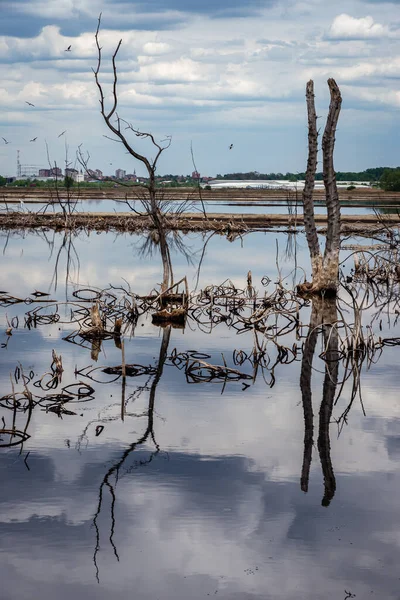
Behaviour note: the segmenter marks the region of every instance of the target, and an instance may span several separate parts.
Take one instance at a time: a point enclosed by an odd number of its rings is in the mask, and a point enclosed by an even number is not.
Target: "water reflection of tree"
[[[168,253],[169,269],[171,274],[170,281],[171,286],[174,282],[173,267],[171,257],[171,251],[183,255],[189,265],[194,263],[194,254],[190,247],[185,240],[185,236],[179,230],[171,230],[165,229],[165,236],[168,249]],[[162,255],[160,244],[161,238],[158,229],[152,229],[149,231],[144,233],[141,237],[138,247],[139,256],[143,258],[152,257],[159,252]]]
[[[46,243],[49,249],[49,261],[54,260],[53,272],[51,281],[49,287],[56,291],[58,286],[60,271],[64,270],[65,274],[65,289],[67,290],[68,283],[73,280],[78,280],[80,267],[80,258],[77,250],[75,246],[75,241],[79,234],[79,232],[69,229],[65,229],[62,233],[56,232],[52,232],[49,236],[46,231],[42,231],[42,237]]]
[[[304,492],[308,491],[309,476],[312,457],[313,440],[314,432],[311,382],[312,368],[316,346],[320,331],[322,331],[324,346],[325,372],[323,384],[322,400],[319,411],[318,449],[324,480],[324,495],[322,501],[322,506],[328,506],[334,496],[336,488],[336,482],[330,454],[330,438],[329,429],[338,381],[339,361],[339,340],[337,326],[337,308],[335,299],[326,299],[316,296],[312,301],[312,307],[309,330],[304,346],[300,380],[305,426],[303,463],[301,477],[301,488]]]
[[[135,449],[147,442],[150,439],[154,445],[154,449],[146,460],[141,460],[138,465],[142,465],[150,463],[160,450],[154,431],[154,411],[157,387],[163,374],[163,370],[168,351],[171,331],[171,326],[169,325],[163,329],[161,345],[155,374],[150,388],[148,406],[146,415],[147,419],[147,425],[145,430],[141,436],[127,447],[120,457],[108,470],[105,474],[99,488],[98,501],[96,512],[93,518],[93,523],[96,533],[96,543],[93,558],[94,566],[95,564],[97,582],[99,579],[99,571],[97,559],[100,546],[100,533],[98,521],[102,508],[103,502],[103,495],[105,488],[108,488],[111,498],[111,523],[109,540],[113,549],[115,555],[118,561],[119,557],[114,540],[115,524],[115,503],[116,501],[115,488],[119,478],[120,470],[123,465]]]

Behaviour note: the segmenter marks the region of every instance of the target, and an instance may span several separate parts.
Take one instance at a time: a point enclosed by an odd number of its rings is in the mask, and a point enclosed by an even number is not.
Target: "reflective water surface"
[[[162,279],[158,250],[139,235],[26,233],[3,233],[1,267],[1,432],[0,463],[2,482],[0,497],[2,598],[7,600],[35,598],[198,599],[210,596],[227,599],[289,599],[400,598],[400,516],[399,509],[400,407],[398,399],[398,284],[386,283],[365,299],[365,287],[348,283],[337,303],[297,301],[291,291],[310,266],[303,235],[289,237],[282,233],[253,233],[234,239],[190,234],[180,238],[171,250],[176,281],[187,274],[190,291],[210,290],[195,300],[197,308],[188,314],[185,328],[153,326],[149,310],[124,322],[123,333],[100,340],[76,335],[77,323],[84,324],[94,298],[111,307],[113,294],[124,317],[133,309],[133,294],[148,295]],[[258,298],[280,298],[281,314],[273,309],[261,328],[253,314],[251,324],[245,320],[253,301],[247,278],[249,269]],[[352,277],[352,244],[367,244],[365,240],[350,239],[343,251],[343,278]],[[350,351],[361,318],[365,342],[363,351]],[[62,357],[62,374],[57,374],[52,352]],[[125,378],[121,369],[123,347],[127,369]]]
[[[262,200],[256,198],[239,200],[226,198],[222,200],[204,200],[203,205],[208,213],[231,214],[285,214],[289,213],[302,215],[303,209],[300,197],[296,200],[289,197],[288,199]],[[100,212],[109,212],[114,213],[129,212],[133,206],[137,212],[144,212],[144,207],[139,200],[129,200],[130,207],[124,200],[116,200],[100,198],[96,199],[90,198],[81,199],[73,197],[70,202],[73,210],[87,213]],[[399,206],[392,201],[383,206],[381,200],[378,207],[373,201],[362,201],[357,200],[342,200],[341,205],[341,214],[361,215],[373,212],[381,212],[389,214],[398,214]],[[46,204],[37,200],[33,202],[25,199],[22,204],[17,201],[0,200],[0,214],[10,211],[15,211],[47,213],[60,212],[60,204],[54,200],[52,204]],[[203,212],[202,204],[197,197],[189,197],[187,210],[191,212]],[[321,202],[316,201],[315,214],[326,214],[326,209]],[[179,205],[181,201],[176,201],[175,208]]]

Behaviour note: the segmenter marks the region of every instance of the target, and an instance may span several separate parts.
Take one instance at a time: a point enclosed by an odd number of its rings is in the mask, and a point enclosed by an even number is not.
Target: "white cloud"
[[[70,59],[72,54],[64,52],[69,45],[73,45],[74,56],[81,57],[95,57],[95,43],[92,34],[83,34],[75,38],[61,35],[59,26],[51,25],[47,25],[41,30],[40,34],[33,38],[20,38],[9,36],[0,36],[0,58],[4,60],[11,59],[15,62],[22,59],[24,61],[35,59],[61,58]]]
[[[344,65],[336,65],[330,61],[313,68],[307,71],[308,76],[312,78],[317,77],[322,77],[326,78],[332,76],[336,77],[341,82],[349,83],[362,82],[365,87],[374,80],[375,84],[377,79],[383,82],[378,90],[375,85],[370,87],[370,92],[374,97],[385,88],[389,88],[394,92],[398,92],[395,81],[400,77],[400,55],[390,59],[372,58],[368,61],[360,62],[350,66]],[[384,90],[384,95],[388,92]]]
[[[156,62],[152,64],[142,66],[138,75],[138,80],[151,81],[178,81],[182,82],[205,81],[209,80],[208,66],[197,63],[189,58],[182,57],[177,60],[168,62]]]
[[[370,16],[360,18],[356,18],[344,13],[337,16],[334,20],[329,31],[329,39],[364,39],[379,38],[389,36],[390,32],[388,27],[379,23],[375,23],[373,18]]]
[[[384,107],[389,106],[400,108],[400,91],[387,88],[382,88],[352,87],[343,86],[344,93],[347,94],[348,98],[353,98],[358,101],[363,102],[366,104],[372,104]]]
[[[154,55],[162,55],[168,53],[168,52],[171,48],[170,44],[159,42],[146,42],[143,46],[143,50],[142,50],[145,54]]]

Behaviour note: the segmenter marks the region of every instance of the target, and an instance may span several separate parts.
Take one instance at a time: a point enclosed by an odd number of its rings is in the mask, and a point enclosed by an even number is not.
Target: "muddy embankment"
[[[2,209],[0,213],[0,229],[24,229],[45,228],[58,230],[69,229],[80,229],[100,231],[138,231],[152,228],[152,221],[147,215],[134,212],[84,212],[85,200],[120,200],[125,199],[120,189],[94,190],[83,189],[70,201],[82,200],[72,214],[68,215],[62,213],[56,198],[50,199],[48,190],[13,189],[7,188],[0,198]],[[208,211],[205,218],[199,203],[199,212],[169,213],[165,218],[166,228],[171,230],[194,231],[218,231],[225,234],[279,228],[287,228],[291,230],[303,227],[303,215],[283,209],[282,214],[269,214],[267,209],[264,214],[240,213],[213,213]],[[342,214],[342,232],[368,232],[387,226],[400,225],[400,218],[395,206],[400,206],[400,193],[385,193],[379,190],[362,190],[344,191],[340,190],[340,200],[346,207],[351,203],[359,208],[372,206],[377,209],[391,207],[392,214],[379,214],[374,210],[362,215]],[[296,193],[292,192],[289,198],[287,190],[237,190],[202,191],[202,200],[209,202],[240,203],[259,206],[268,205],[287,206],[288,199],[296,203]],[[192,201],[198,200],[198,191],[180,189],[167,191],[166,195],[170,201],[179,203],[188,198]],[[315,214],[315,222],[322,233],[328,220],[325,214]],[[35,211],[35,203],[46,203],[53,204],[45,211]],[[324,194],[321,189],[315,192],[315,201],[323,202]],[[301,207],[301,194],[297,199],[297,204]],[[59,196],[59,200],[66,201],[67,197]],[[25,206],[20,208],[21,200]]]
[[[146,215],[138,215],[130,213],[76,213],[66,218],[62,213],[48,214],[22,213],[15,212],[0,215],[0,229],[4,230],[33,229],[41,228],[59,230],[118,231],[117,232],[141,231],[153,228],[152,220]],[[199,213],[185,213],[178,216],[167,216],[164,221],[167,230],[196,231],[215,231],[223,233],[242,233],[253,230],[266,230],[278,228],[289,229],[293,231],[303,226],[303,217],[284,214],[267,214],[263,215],[210,213],[205,217]],[[342,232],[371,233],[386,227],[400,224],[400,217],[396,215],[382,215],[379,219],[372,213],[371,215],[343,215],[342,220]],[[327,224],[326,215],[315,215],[315,220],[318,228],[322,234]]]

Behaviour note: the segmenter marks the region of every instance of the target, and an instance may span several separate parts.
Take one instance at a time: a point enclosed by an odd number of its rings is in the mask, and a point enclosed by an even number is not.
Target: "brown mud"
[[[44,228],[58,230],[81,230],[130,232],[146,230],[154,228],[153,220],[147,214],[99,212],[76,212],[71,215],[65,215],[61,213],[8,212],[0,214],[0,229],[31,229]],[[167,230],[197,231],[244,232],[254,230],[262,230],[286,227],[295,229],[304,225],[303,215],[277,214],[246,214],[208,213],[206,218],[200,213],[182,213],[178,215],[170,214],[165,215],[165,226]],[[373,213],[365,215],[342,215],[341,219],[343,232],[373,230],[400,224],[400,216],[396,214],[388,215],[376,215]],[[322,214],[315,214],[316,225],[323,229],[327,224],[327,216]]]

